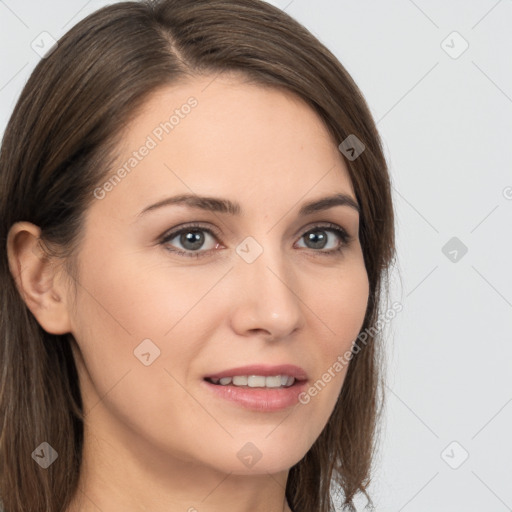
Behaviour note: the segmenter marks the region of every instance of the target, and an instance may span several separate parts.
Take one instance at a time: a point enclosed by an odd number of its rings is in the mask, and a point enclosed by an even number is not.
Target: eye
[[[160,243],[165,246],[171,252],[182,256],[191,257],[200,257],[205,256],[212,250],[222,245],[217,241],[220,236],[215,231],[200,224],[190,224],[167,234],[161,239]],[[326,256],[338,254],[349,244],[351,238],[345,230],[336,224],[328,223],[324,225],[317,225],[305,232],[300,238],[306,241],[306,249],[311,249],[315,252]],[[204,248],[204,243],[208,241],[210,237],[210,247]],[[329,234],[334,234],[334,237],[329,237]],[[180,249],[178,244],[182,245]]]
[[[301,240],[304,239],[308,248],[314,249],[324,255],[333,255],[342,251],[348,244],[351,240],[351,238],[345,230],[336,224],[329,223],[325,225],[317,225],[302,235]],[[326,247],[329,243],[329,233],[335,235],[331,240],[331,247]],[[318,249],[323,249],[320,251],[316,250]]]
[[[168,248],[169,251],[185,256],[194,257],[199,257],[209,250],[198,252],[202,247],[208,237],[215,239],[217,236],[212,230],[201,225],[196,224],[192,224],[170,233],[162,239],[161,243],[165,245],[170,244],[173,240],[177,239],[177,243],[181,244],[184,250]],[[212,249],[219,246],[218,241],[209,249]],[[208,235],[205,237],[204,233]]]

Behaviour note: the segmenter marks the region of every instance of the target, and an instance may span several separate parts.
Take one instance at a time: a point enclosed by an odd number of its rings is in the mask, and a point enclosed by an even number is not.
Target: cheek
[[[141,396],[143,386],[156,397],[169,396],[169,386],[173,382],[166,369],[180,382],[186,382],[195,358],[213,334],[218,325],[217,319],[222,313],[220,308],[209,302],[208,292],[222,276],[225,270],[212,271],[205,268],[204,272],[185,268],[169,268],[160,260],[143,259],[133,254],[115,253],[112,246],[103,252],[105,256],[100,259],[91,244],[82,254],[84,265],[80,272],[79,298],[73,332],[82,352],[84,361],[99,396],[105,393],[129,371],[131,379],[136,374],[140,384],[138,391]],[[150,393],[144,403],[145,408],[153,402]],[[131,398],[136,401],[136,392]],[[154,403],[155,410],[159,404]]]
[[[217,425],[206,412],[191,396],[183,385],[203,339],[209,339],[198,320],[201,308],[192,308],[211,286],[207,281],[192,287],[189,279],[179,279],[169,271],[173,279],[162,280],[165,270],[156,266],[136,266],[120,257],[84,268],[81,273],[75,333],[84,365],[79,373],[85,412],[91,422],[105,425],[110,415],[156,445],[165,444],[161,448],[171,449],[184,460],[190,457],[190,445],[197,442],[206,425],[213,430]],[[189,418],[201,418],[193,422]]]
[[[168,268],[159,263],[152,263],[149,257],[146,262],[136,256],[110,251],[105,258],[83,257],[88,263],[82,270],[80,280],[83,285],[78,312],[80,318],[85,320],[84,325],[96,332],[101,331],[105,337],[109,334],[111,343],[135,348],[135,343],[147,338],[158,340],[164,339],[177,323],[186,316],[200,297],[202,286],[200,282],[191,282],[190,273],[180,273]]]
[[[350,363],[352,347],[359,334],[363,324],[367,308],[369,293],[369,284],[366,270],[362,261],[355,261],[353,265],[348,265],[329,280],[324,280],[323,292],[313,296],[314,312],[318,322],[317,332],[326,333],[317,339],[315,351],[318,355],[317,372],[312,379],[311,386],[306,392],[303,403],[310,403],[316,407],[322,408],[325,421],[334,407],[345,378]]]
[[[102,251],[91,242],[84,250],[81,255],[83,263],[80,273],[76,314],[73,333],[80,348],[85,365],[92,381],[96,394],[102,396],[128,372],[147,368],[142,362],[142,351],[138,356],[134,353],[144,340],[153,340],[154,346],[150,343],[142,346],[146,352],[150,351],[153,359],[162,348],[162,333],[171,327],[173,318],[172,292],[162,297],[156,282],[152,282],[152,273],[143,268],[134,265],[130,258],[114,251],[112,247],[107,247]],[[138,375],[143,383],[147,380],[149,373]]]
[[[363,323],[368,303],[369,293],[369,283],[366,270],[362,262],[356,261],[352,265],[348,265],[323,283],[322,293],[317,293],[314,298],[315,312],[326,327],[326,332],[332,336],[327,335],[325,341],[326,350],[330,355],[337,354],[343,349],[349,348],[359,333]]]

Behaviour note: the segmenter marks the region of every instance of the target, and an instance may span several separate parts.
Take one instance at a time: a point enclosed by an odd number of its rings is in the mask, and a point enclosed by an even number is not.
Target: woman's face
[[[120,452],[156,453],[163,460],[187,462],[237,474],[282,472],[300,460],[318,437],[333,411],[348,365],[335,364],[352,345],[362,326],[370,291],[358,234],[359,218],[357,209],[346,203],[302,210],[306,204],[339,194],[357,201],[342,156],[318,116],[305,103],[288,93],[245,83],[240,79],[210,76],[164,89],[153,95],[127,130],[111,182],[96,189],[94,201],[86,216],[85,236],[79,255],[77,308],[70,308],[72,331],[80,349],[77,358],[87,425]],[[189,201],[170,201],[174,196],[190,196]],[[307,391],[319,380],[316,393]],[[169,200],[167,206],[148,207]],[[348,240],[335,229],[346,232]],[[224,201],[236,208],[225,208]]]

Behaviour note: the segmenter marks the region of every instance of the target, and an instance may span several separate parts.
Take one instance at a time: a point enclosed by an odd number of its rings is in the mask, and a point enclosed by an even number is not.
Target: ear
[[[68,306],[66,302],[69,280],[64,279],[62,265],[58,265],[56,260],[44,252],[39,240],[41,229],[37,226],[27,222],[18,222],[11,226],[7,239],[7,248],[9,267],[22,298],[43,329],[52,334],[65,334],[71,331],[71,327]]]

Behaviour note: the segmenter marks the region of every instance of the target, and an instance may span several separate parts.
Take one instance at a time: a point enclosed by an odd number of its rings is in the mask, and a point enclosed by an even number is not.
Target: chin
[[[286,435],[288,443],[284,443],[277,437],[272,440],[272,433],[266,440],[265,438],[268,434],[268,430],[258,439],[234,442],[234,446],[227,447],[222,454],[212,454],[216,461],[212,461],[214,466],[221,471],[238,475],[274,474],[287,471],[304,457],[310,446],[302,444],[297,436],[292,434]]]

